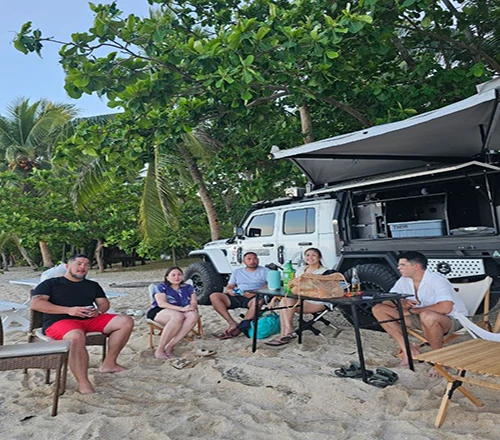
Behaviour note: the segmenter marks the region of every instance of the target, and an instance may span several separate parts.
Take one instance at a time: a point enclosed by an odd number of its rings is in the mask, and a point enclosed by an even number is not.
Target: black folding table
[[[359,306],[365,305],[370,306],[386,301],[392,301],[396,306],[398,311],[399,317],[394,320],[400,322],[405,344],[405,347],[408,358],[408,365],[410,370],[414,371],[414,365],[406,326],[403,311],[401,304],[401,300],[409,296],[404,294],[379,292],[373,291],[366,291],[361,295],[357,296],[326,299],[322,298],[299,297],[289,294],[285,295],[284,288],[279,290],[261,289],[252,290],[248,292],[256,294],[255,309],[255,315],[253,321],[254,329],[252,341],[252,352],[255,352],[257,348],[257,333],[259,310],[259,303],[260,297],[266,296],[271,297],[282,297],[286,296],[297,300],[299,309],[299,327],[297,331],[299,344],[302,343],[302,334],[304,325],[303,314],[303,305],[304,301],[328,302],[336,306],[351,306],[353,324],[355,332],[356,343],[363,381],[367,383],[368,379],[366,370],[360,331],[361,326],[358,318]]]

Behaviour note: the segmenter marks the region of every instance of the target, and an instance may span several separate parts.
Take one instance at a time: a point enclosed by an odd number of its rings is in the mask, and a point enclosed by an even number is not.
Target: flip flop
[[[181,358],[174,360],[171,364],[174,368],[178,369],[191,368],[195,366],[195,362],[191,360]]]
[[[292,340],[298,338],[296,337],[298,336],[293,333],[289,333],[281,338],[281,341],[288,343],[292,341]]]
[[[384,367],[380,367],[376,369],[375,373],[368,381],[368,383],[381,388],[384,388],[395,383],[398,379],[398,374],[391,370]]]
[[[269,341],[265,342],[266,345],[271,346],[282,346],[287,344],[291,342],[292,339],[289,339],[285,340],[284,337],[280,339],[276,339]]]
[[[362,371],[359,362],[351,362],[350,366],[344,366],[338,369],[334,370],[335,375],[345,378],[362,378]],[[366,374],[369,378],[373,376],[373,371],[369,370],[366,370]]]
[[[217,335],[215,336],[220,340],[230,339],[239,336],[239,334],[242,332],[237,328],[230,330],[225,330],[223,334]]]
[[[195,356],[206,357],[207,357],[215,355],[216,353],[217,352],[205,349],[198,349],[195,354],[197,355]]]

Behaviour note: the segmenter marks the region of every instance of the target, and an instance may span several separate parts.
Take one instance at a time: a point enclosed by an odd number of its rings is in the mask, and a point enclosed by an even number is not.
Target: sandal
[[[180,358],[172,362],[171,364],[174,368],[179,369],[190,368],[194,367],[196,363],[194,361],[186,359]]]
[[[297,335],[294,333],[289,333],[287,334],[281,338],[281,341],[286,341],[287,343],[292,341],[292,340],[297,338]]]
[[[391,370],[384,367],[377,368],[375,373],[368,381],[368,383],[381,388],[384,388],[395,383],[398,379],[398,374]]]
[[[238,336],[241,332],[238,328],[234,328],[230,330],[228,329],[227,329],[223,332],[218,334],[214,334],[214,336],[220,340],[230,339]]]
[[[350,366],[344,366],[338,369],[334,370],[334,372],[337,376],[347,378],[362,378],[362,371],[359,362],[351,362]],[[369,378],[373,376],[373,371],[369,370],[365,370],[366,374]]]
[[[269,346],[282,346],[287,344],[291,342],[292,339],[285,339],[285,337],[281,338],[280,338],[265,342],[264,343]]]
[[[195,356],[206,357],[207,357],[215,355],[216,353],[215,351],[204,349],[198,349],[195,354],[197,355]]]

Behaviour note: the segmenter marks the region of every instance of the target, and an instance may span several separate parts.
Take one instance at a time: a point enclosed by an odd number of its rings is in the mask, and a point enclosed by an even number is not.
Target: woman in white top
[[[289,308],[279,310],[281,334],[279,338],[264,343],[271,346],[281,346],[287,344],[296,338],[293,326],[293,318],[295,313],[299,313],[299,307],[292,307],[297,303],[296,299],[286,297],[281,299],[280,303],[280,307],[288,306]],[[306,266],[298,269],[296,275],[298,277],[305,273],[316,274],[322,274],[328,269],[322,265],[321,261],[322,255],[320,250],[316,248],[308,248],[305,253],[305,258]],[[306,314],[316,313],[325,310],[325,305],[317,302],[304,301],[303,312]]]

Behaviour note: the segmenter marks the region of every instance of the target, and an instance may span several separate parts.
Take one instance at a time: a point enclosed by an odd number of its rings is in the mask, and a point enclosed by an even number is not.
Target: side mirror
[[[243,237],[244,235],[244,231],[243,227],[237,226],[239,227],[234,227],[234,235],[237,237]]]

